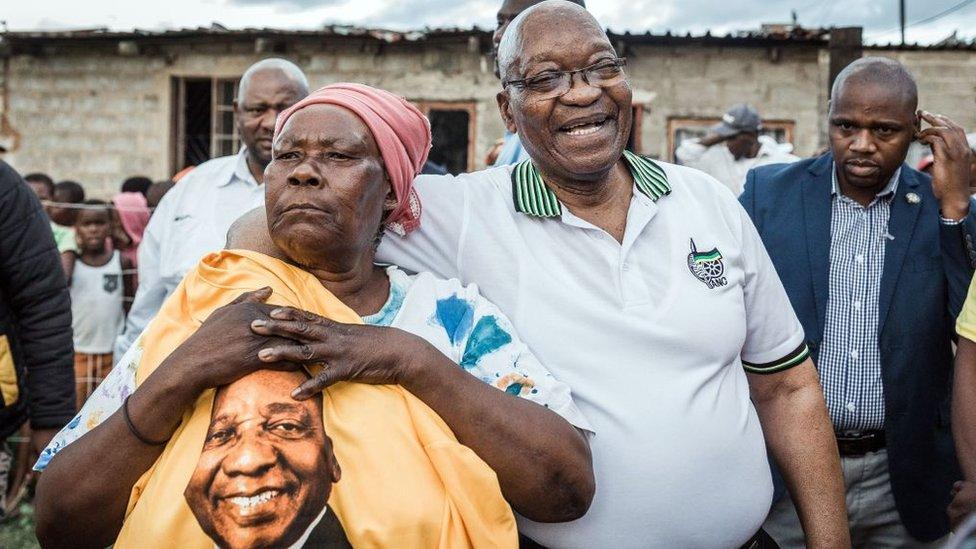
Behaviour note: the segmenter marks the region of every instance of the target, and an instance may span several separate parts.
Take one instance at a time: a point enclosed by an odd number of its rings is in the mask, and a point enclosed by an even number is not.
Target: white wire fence
[[[90,210],[103,210],[107,209],[124,212],[132,211],[133,212],[143,212],[147,211],[151,213],[154,208],[150,207],[126,207],[120,208],[111,203],[103,204],[94,204],[72,203],[58,202],[46,200],[41,200],[42,205],[46,207],[54,207],[67,209]]]

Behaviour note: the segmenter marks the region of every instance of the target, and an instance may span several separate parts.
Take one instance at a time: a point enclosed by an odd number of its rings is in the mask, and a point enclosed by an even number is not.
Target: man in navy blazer
[[[968,186],[969,152],[963,129],[945,117],[917,111],[917,89],[913,77],[898,62],[880,58],[862,58],[840,73],[832,90],[829,119],[830,153],[794,164],[759,167],[749,173],[740,201],[754,222],[801,321],[821,379],[842,458],[853,546],[928,546],[948,533],[947,507],[953,482],[961,478],[954,452],[949,423],[953,328],[975,266],[976,213],[971,213]],[[802,547],[803,533],[789,496],[775,502],[764,527],[782,547]],[[932,179],[903,163],[913,138],[931,145],[936,160]],[[932,126],[920,131],[922,119]]]

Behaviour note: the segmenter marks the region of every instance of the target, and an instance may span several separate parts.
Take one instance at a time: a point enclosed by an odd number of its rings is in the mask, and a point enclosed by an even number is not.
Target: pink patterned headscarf
[[[353,112],[368,126],[379,149],[398,202],[397,206],[385,221],[388,227],[402,236],[420,226],[421,207],[419,199],[413,187],[413,180],[421,171],[427,159],[431,146],[431,133],[429,121],[416,107],[404,99],[387,91],[360,84],[350,83],[338,83],[321,88],[278,115],[274,135],[275,141],[288,119],[296,112],[311,105],[320,104],[331,104],[343,107]]]

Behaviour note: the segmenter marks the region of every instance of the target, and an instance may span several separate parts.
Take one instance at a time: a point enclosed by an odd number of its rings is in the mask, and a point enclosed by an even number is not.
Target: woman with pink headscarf
[[[184,281],[162,310],[207,320],[146,376],[142,356],[158,356],[158,340],[134,345],[70,425],[43,454],[36,467],[44,470],[37,498],[38,535],[43,542],[86,540],[96,547],[137,539],[142,547],[162,546],[200,534],[191,516],[217,515],[225,507],[250,517],[289,493],[283,480],[275,490],[257,487],[262,471],[287,470],[286,458],[250,450],[244,470],[228,461],[213,474],[237,487],[220,507],[188,510],[180,498],[196,458],[181,462],[175,457],[189,431],[187,410],[200,406],[212,389],[230,385],[258,370],[302,368],[310,374],[290,395],[301,402],[324,395],[326,425],[342,470],[329,499],[352,546],[466,547],[516,547],[514,511],[535,521],[555,522],[582,517],[595,491],[586,431],[590,429],[564,384],[554,379],[520,340],[506,317],[473,286],[375,264],[375,251],[386,228],[405,235],[422,223],[422,207],[411,185],[424,164],[431,142],[429,122],[413,105],[392,93],[353,83],[324,87],[278,116],[271,159],[265,173],[267,225],[274,245],[249,253],[234,248],[256,247],[254,242],[232,240],[225,252],[207,257]],[[436,443],[422,443],[437,474],[416,476],[405,445],[399,452],[367,451],[389,438],[356,419],[352,409],[335,406],[345,387],[398,386],[419,402],[406,424],[395,406],[368,411],[382,423],[397,426],[397,436],[422,427],[417,418],[429,412],[451,436]],[[192,292],[225,296],[255,289],[254,272],[274,273],[263,290],[251,291],[211,314]],[[427,489],[396,491],[406,477],[416,486],[444,486],[449,498],[429,500]],[[489,484],[470,483],[476,463],[458,461],[460,454],[469,453],[489,472]],[[238,436],[227,426],[207,439],[206,445],[235,444]],[[328,314],[322,289],[351,311],[346,318]],[[356,490],[370,474],[389,480],[369,490]],[[321,315],[282,304],[314,302]],[[342,459],[351,447],[358,447],[368,458]],[[303,528],[281,529],[293,532],[280,545],[291,545]],[[153,506],[144,522],[138,519],[140,505]],[[173,472],[163,480],[143,476],[147,472]],[[299,437],[296,430],[282,426],[282,436]],[[227,530],[249,522],[226,520]],[[315,524],[304,532],[314,538]],[[156,331],[173,334],[161,324]]]

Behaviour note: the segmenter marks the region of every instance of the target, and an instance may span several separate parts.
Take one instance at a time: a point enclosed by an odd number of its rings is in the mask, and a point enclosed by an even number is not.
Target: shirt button
[[[849,412],[854,412],[856,409],[856,405],[852,402],[848,402],[845,407]]]
[[[861,307],[861,301],[859,300],[853,302],[853,308],[857,311],[859,311]]]
[[[864,259],[863,255],[861,254],[857,254],[855,257],[855,261],[858,263],[863,263]]]
[[[630,269],[630,264],[625,262],[625,263],[622,264],[622,270],[625,271],[629,271]]]
[[[850,356],[853,360],[857,360],[859,357],[859,351],[855,349],[850,351]]]

